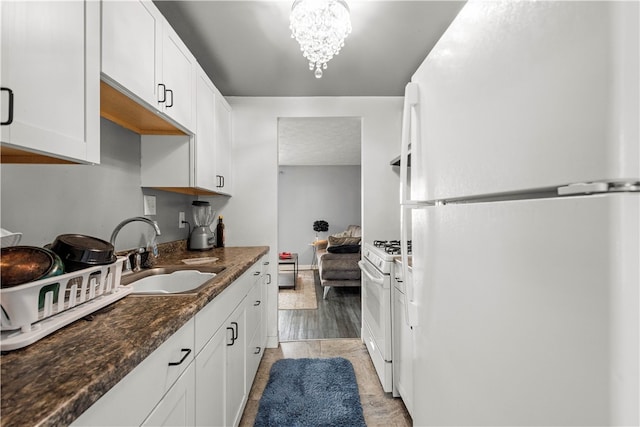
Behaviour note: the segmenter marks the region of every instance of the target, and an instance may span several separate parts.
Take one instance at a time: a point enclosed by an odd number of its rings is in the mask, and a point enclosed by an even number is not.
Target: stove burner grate
[[[387,253],[392,255],[396,255],[401,254],[401,242],[398,240],[374,240],[373,244],[375,247],[383,249]],[[408,253],[411,254],[411,241],[407,242]]]

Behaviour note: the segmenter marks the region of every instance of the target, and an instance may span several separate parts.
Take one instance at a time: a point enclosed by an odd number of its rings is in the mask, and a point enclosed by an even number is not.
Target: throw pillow
[[[361,238],[359,237],[341,237],[329,236],[328,239],[328,248],[333,246],[350,245],[359,245],[360,243]]]
[[[358,253],[360,250],[360,245],[358,244],[353,245],[345,244],[346,245],[328,246],[327,248],[327,252],[332,253],[342,254],[349,253]]]
[[[324,249],[327,247],[328,243],[328,241],[326,240],[318,240],[314,242],[314,246],[315,245],[317,249]]]

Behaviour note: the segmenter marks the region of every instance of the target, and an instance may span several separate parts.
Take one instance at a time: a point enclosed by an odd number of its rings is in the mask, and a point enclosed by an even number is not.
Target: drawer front
[[[253,274],[254,268],[252,266],[206,306],[195,315],[195,342],[196,354],[200,352],[204,346],[209,340],[223,324],[248,293],[253,282]]]
[[[265,303],[262,301],[261,284],[258,282],[251,291],[246,301],[247,307],[246,305],[247,321],[246,319],[247,336],[251,338],[258,329],[260,325],[262,311]]]

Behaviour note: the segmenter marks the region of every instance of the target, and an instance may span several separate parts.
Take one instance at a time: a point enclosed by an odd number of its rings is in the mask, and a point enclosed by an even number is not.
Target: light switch
[[[143,197],[144,211],[144,215],[156,215],[156,196],[152,196],[144,195]]]

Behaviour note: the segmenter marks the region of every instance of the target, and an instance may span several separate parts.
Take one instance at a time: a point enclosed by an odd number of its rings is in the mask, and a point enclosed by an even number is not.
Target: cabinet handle
[[[168,92],[171,96],[171,100],[170,104],[166,105],[167,108],[173,107],[174,103],[173,91],[169,89],[168,88],[166,92]]]
[[[158,84],[159,89],[162,89],[162,99],[157,100],[159,101],[157,102],[162,103],[166,102],[166,86],[163,84]],[[160,96],[160,92],[159,90],[159,94]]]
[[[224,189],[225,185],[225,177],[223,176],[221,176],[222,180],[222,186]]]
[[[222,176],[220,175],[216,175],[216,179],[217,181],[216,186],[217,188],[221,188],[222,186]]]
[[[233,346],[235,342],[235,337],[233,328],[229,327],[226,328],[226,329],[231,331],[232,332],[231,343],[227,343],[227,346]]]
[[[263,261],[263,265],[268,265],[271,263],[269,261],[265,261],[264,263]]]
[[[260,271],[256,271],[255,273],[254,271],[254,276],[259,276],[260,275]]]
[[[267,284],[271,284],[271,275],[272,274],[268,273],[266,275],[268,278]]]
[[[176,362],[169,362],[168,365],[171,366],[176,366],[182,364],[192,351],[191,349],[184,349],[184,348],[180,350],[185,353],[183,355],[183,356],[180,361]]]
[[[255,306],[259,306],[261,303],[262,302],[258,300],[256,301],[255,301],[253,305]]]
[[[234,340],[238,339],[238,323],[236,322],[231,322],[231,324],[234,328],[235,331],[234,334],[233,340],[236,341]]]
[[[261,347],[256,347],[256,351],[255,349],[254,354],[259,354],[261,351]]]
[[[8,92],[8,116],[6,121],[0,122],[0,125],[10,125],[13,121],[13,104],[14,96],[13,92],[10,88],[2,87],[1,86],[0,91],[4,91]]]

